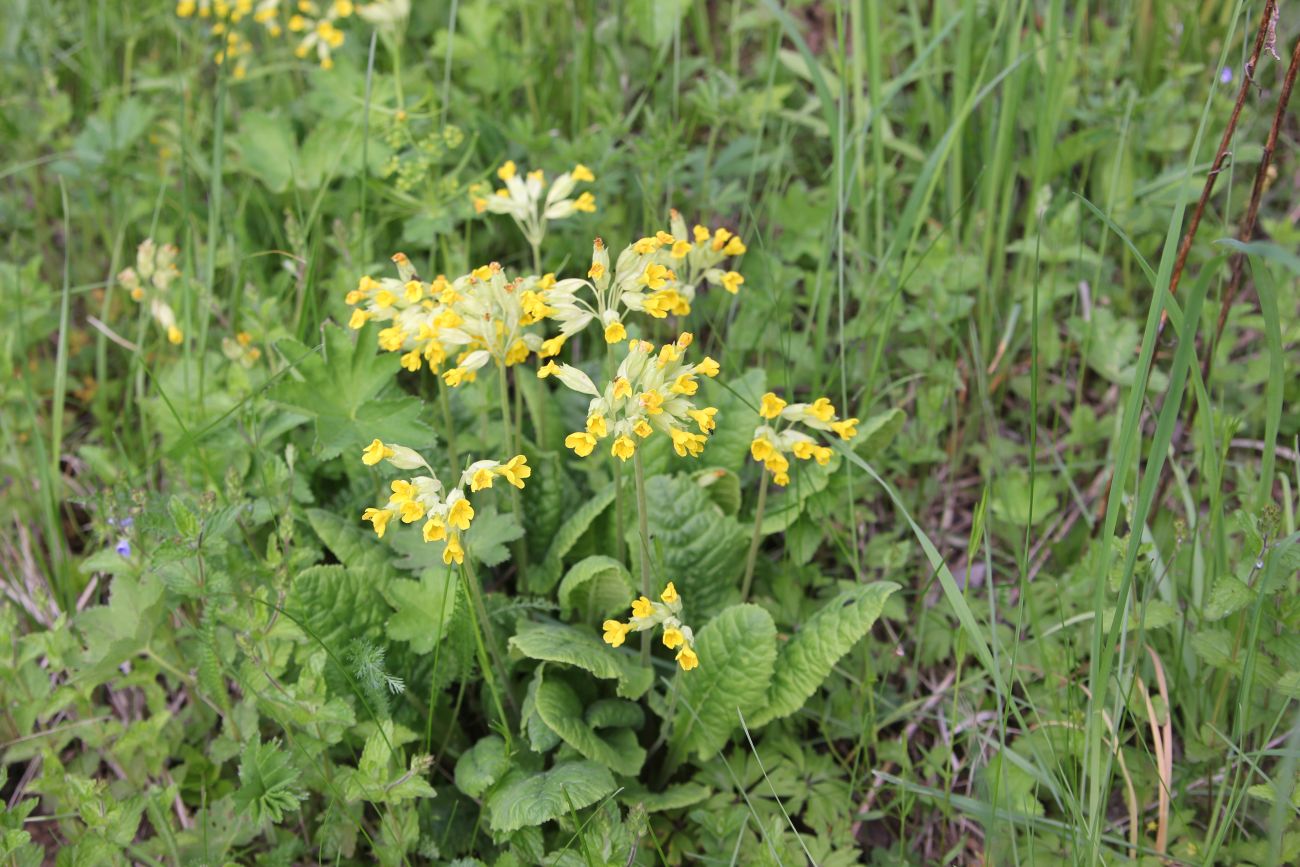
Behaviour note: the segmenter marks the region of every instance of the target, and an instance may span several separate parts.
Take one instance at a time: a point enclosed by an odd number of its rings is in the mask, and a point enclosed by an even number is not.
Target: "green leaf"
[[[514,772],[487,800],[491,828],[497,833],[508,833],[526,827],[540,825],[595,803],[615,790],[616,784],[608,769],[592,761],[583,760],[563,763],[542,774],[532,774],[520,771]]]
[[[641,666],[637,657],[629,652],[608,646],[591,630],[555,624],[524,623],[520,625],[520,631],[509,640],[510,646],[527,658],[576,666],[600,678],[618,680],[617,692],[620,696],[636,700],[649,689],[653,681],[653,671]]]
[[[692,480],[702,488],[716,505],[727,515],[736,516],[739,512],[742,500],[740,480],[736,473],[723,468],[711,468],[698,471],[690,475]]]
[[[1233,656],[1233,637],[1227,629],[1203,629],[1192,636],[1191,645],[1197,656],[1208,665],[1214,668],[1225,669],[1237,674],[1241,672],[1242,664],[1240,659]]]
[[[766,390],[766,372],[759,368],[752,368],[739,377],[728,377],[725,371],[719,379],[706,379],[701,384],[697,405],[711,405],[718,408],[718,426],[709,439],[700,459],[704,466],[722,468],[738,475],[749,458],[749,450],[753,432],[760,421],[758,410],[762,395]]]
[[[260,179],[270,192],[280,193],[287,189],[292,178],[292,168],[297,148],[292,128],[287,118],[273,115],[260,111],[249,111],[242,116],[238,132],[232,138],[243,170]]]
[[[656,564],[655,576],[661,585],[673,580],[684,600],[688,616],[700,620],[719,610],[738,595],[738,579],[749,540],[748,534],[735,518],[724,514],[700,486],[684,475],[651,477],[646,485],[648,503],[652,504],[647,520],[651,543],[651,562]],[[633,527],[627,534],[631,562],[638,562],[641,535]],[[658,555],[662,550],[662,564]]]
[[[564,742],[586,758],[597,762],[624,776],[634,776],[639,772],[646,758],[645,750],[638,744],[635,734],[627,728],[618,728],[605,735],[597,734],[584,719],[582,702],[570,686],[558,677],[558,672],[552,670],[546,672],[537,688],[535,699],[536,710],[546,725],[558,734]]]
[[[499,512],[495,504],[477,508],[471,527],[462,538],[466,556],[489,567],[497,566],[510,557],[509,543],[523,536],[523,530],[512,512]],[[391,533],[392,548],[403,555],[395,563],[396,567],[403,570],[421,572],[427,569],[446,570],[442,558],[446,542],[426,542],[416,527],[414,531]]]
[[[396,579],[389,585],[387,595],[396,612],[387,622],[387,635],[394,640],[410,642],[412,651],[419,654],[427,653],[441,640],[456,611],[458,586],[454,569],[427,569],[418,580]]]
[[[113,579],[109,604],[89,608],[77,615],[75,621],[87,642],[82,662],[86,669],[85,676],[97,680],[109,677],[120,664],[143,650],[149,643],[161,619],[166,616],[163,610],[163,587],[157,576],[146,574],[138,579],[128,574],[120,574]]]
[[[878,582],[868,585],[855,587],[835,597],[804,623],[791,639],[781,647],[774,667],[772,681],[764,705],[748,723],[755,728],[798,711],[830,673],[834,665],[869,631],[880,615],[887,599],[900,586],[891,582]]]
[[[290,754],[281,749],[278,741],[262,742],[256,732],[253,739],[246,744],[242,752],[239,770],[240,787],[232,795],[239,812],[250,814],[256,825],[279,823],[286,813],[295,812],[308,795],[298,784],[299,770],[293,765]]]
[[[629,607],[636,594],[631,576],[621,562],[605,555],[593,555],[582,560],[570,567],[559,587],[558,597],[563,617],[567,619],[575,609],[580,612],[585,622],[594,622]]]
[[[1210,621],[1220,620],[1240,610],[1250,604],[1256,597],[1256,592],[1236,577],[1229,575],[1223,575],[1216,579],[1204,610],[1204,617]]]
[[[875,415],[858,425],[858,432],[852,443],[854,451],[865,458],[870,459],[885,449],[902,428],[906,420],[906,414],[898,408],[892,408],[884,412]]]
[[[737,709],[748,718],[757,712],[770,689],[777,651],[775,624],[767,611],[753,604],[742,604],[727,608],[702,628],[697,635],[695,645],[700,665],[694,670],[677,674],[678,708],[672,739],[676,748],[682,752],[694,751],[701,761],[706,761],[720,750],[740,721]]]
[[[311,567],[302,571],[294,578],[283,608],[335,654],[340,654],[351,641],[363,638],[376,641],[382,637],[384,624],[390,613],[390,607],[382,595],[379,584],[365,574],[337,565]]]
[[[510,762],[506,751],[504,739],[494,734],[483,737],[472,747],[461,755],[455,766],[455,785],[463,793],[472,798],[479,798],[510,770]]]
[[[419,418],[426,413],[423,402],[398,390],[395,377],[400,365],[398,354],[379,351],[376,343],[377,327],[371,322],[358,332],[355,343],[344,329],[329,322],[323,326],[323,352],[318,352],[291,339],[280,340],[275,347],[295,366],[271,392],[273,398],[314,419],[318,447],[324,459],[335,457],[346,450],[357,452],[374,438],[405,445],[418,450],[430,448],[436,440],[432,430]]]
[[[549,546],[565,517],[565,492],[572,489],[559,454],[552,451],[541,452],[529,443],[525,443],[524,452],[533,471],[528,483],[520,495],[530,562],[541,562],[545,557]]]
[[[712,789],[702,784],[693,781],[669,786],[661,792],[652,792],[630,786],[618,796],[621,803],[628,805],[640,804],[649,813],[681,809],[701,803],[713,794]]]
[[[394,572],[387,549],[356,515],[353,521],[324,509],[308,509],[307,516],[312,528],[338,560],[350,569],[376,578],[392,576]]]
[[[625,728],[640,729],[644,723],[645,716],[641,706],[635,702],[619,699],[600,699],[588,706],[585,713],[585,721],[592,729],[609,728]]]
[[[609,485],[583,502],[561,526],[552,539],[546,555],[539,567],[531,570],[528,576],[529,587],[532,592],[542,594],[550,593],[563,574],[563,559],[600,514],[613,502],[615,495],[614,485]]]

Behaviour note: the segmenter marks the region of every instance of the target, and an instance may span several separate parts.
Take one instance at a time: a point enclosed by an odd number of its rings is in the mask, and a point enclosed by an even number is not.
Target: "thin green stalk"
[[[741,601],[746,602],[750,594],[756,559],[762,536],[762,527],[769,481],[769,474],[765,470],[761,475],[761,479],[755,511],[754,525],[747,556],[741,591]]]
[[[444,427],[448,455],[453,474],[460,469],[460,464],[456,442],[456,434],[447,389],[441,382],[435,385],[438,391]]]
[[[512,455],[506,457],[522,454],[520,435],[510,405],[507,370],[504,364],[498,362],[500,393],[499,397],[503,423],[506,427],[505,442]],[[514,543],[513,550],[518,576],[526,574],[528,565],[527,546],[522,538]],[[520,526],[524,527],[522,503],[518,490],[511,485],[509,495],[513,514]]]
[[[638,529],[640,536],[640,578],[642,596],[650,597],[651,592],[650,574],[651,570],[650,551],[644,469],[640,451],[638,449],[633,455],[637,506]],[[642,631],[641,656],[643,665],[648,665],[650,660],[650,644],[651,630]]]
[[[508,751],[510,750],[510,719],[504,709],[494,670],[501,676],[506,698],[513,712],[518,712],[507,670],[498,651],[495,635],[482,595],[477,576],[467,564],[460,570],[465,589],[473,604],[476,616],[471,619],[476,642],[480,665],[483,670],[485,681],[502,722]]]

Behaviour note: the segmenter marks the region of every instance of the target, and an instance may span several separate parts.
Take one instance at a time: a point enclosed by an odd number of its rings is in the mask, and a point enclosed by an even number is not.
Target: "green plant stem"
[[[639,449],[633,455],[637,506],[638,529],[640,536],[640,578],[642,596],[650,597],[651,593],[650,574],[651,570],[650,551],[644,469],[640,451]],[[642,633],[641,653],[642,663],[648,666],[650,659],[650,647],[651,631],[647,630]]]
[[[746,602],[750,594],[758,549],[760,545],[762,534],[762,527],[769,481],[769,474],[765,470],[761,475],[761,479],[755,511],[754,520],[754,525],[747,556],[741,591],[741,601]]]
[[[435,385],[438,391],[445,432],[448,455],[453,476],[460,471],[460,464],[456,442],[456,436],[447,388],[444,384],[440,382]]]
[[[466,592],[473,604],[476,616],[472,620],[481,665],[488,688],[491,693],[506,732],[505,736],[508,746],[510,725],[501,700],[501,692],[496,683],[496,675],[500,676],[506,699],[514,713],[518,711],[507,669],[499,653],[494,630],[483,598],[482,590],[477,577],[470,566],[464,564],[460,571]],[[492,671],[495,667],[497,674]]]
[[[500,391],[500,407],[503,423],[506,428],[506,446],[516,455],[522,453],[521,440],[510,405],[507,370],[504,364],[498,363]],[[521,538],[513,544],[513,551],[518,573],[521,577],[526,572],[528,566],[527,547]],[[509,494],[512,511],[521,528],[524,526],[522,504],[518,490],[511,485]]]

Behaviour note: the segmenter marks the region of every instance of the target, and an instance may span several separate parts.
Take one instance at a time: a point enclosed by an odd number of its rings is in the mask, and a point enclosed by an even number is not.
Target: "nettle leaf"
[[[344,329],[329,322],[322,327],[323,352],[286,338],[275,344],[294,368],[272,391],[270,396],[315,420],[317,444],[324,459],[335,457],[345,450],[358,451],[375,437],[425,451],[437,441],[431,428],[420,419],[426,409],[420,399],[400,393],[395,378],[400,362],[397,353],[379,352],[376,341],[377,327],[371,322],[358,332],[355,343]]]
[[[286,813],[295,812],[307,795],[298,782],[300,772],[293,764],[290,754],[281,748],[278,741],[261,742],[256,733],[242,751],[239,769],[240,786],[232,795],[239,812],[250,814],[255,824],[279,823]]]
[[[563,617],[567,619],[576,608],[585,622],[594,622],[627,608],[636,595],[632,578],[622,563],[608,556],[595,555],[586,558],[570,567],[559,587],[558,597]]]
[[[339,654],[351,641],[365,639],[376,642],[382,637],[384,624],[391,611],[380,590],[381,585],[365,574],[337,565],[311,567],[300,572],[294,579],[284,604],[285,611],[301,624],[307,633],[317,638],[335,654]]]
[[[463,793],[472,798],[479,798],[510,770],[510,762],[506,750],[504,741],[499,735],[487,735],[461,755],[455,766],[454,779],[456,787]]]
[[[435,791],[423,777],[432,763],[432,757],[415,755],[410,758],[409,765],[403,766],[400,743],[413,737],[411,732],[396,725],[390,720],[384,720],[367,738],[357,768],[344,770],[337,779],[347,801],[365,800],[377,804],[399,804],[407,800],[435,797]]]
[[[766,390],[766,372],[760,368],[752,368],[739,377],[729,377],[703,380],[696,401],[697,405],[711,405],[718,408],[718,427],[711,435],[700,459],[705,466],[722,468],[738,474],[749,458],[749,450],[754,430],[760,422],[758,410],[762,395]]]
[[[1205,619],[1212,621],[1222,619],[1249,605],[1256,597],[1256,591],[1234,576],[1224,575],[1216,579],[1204,610]]]
[[[154,631],[165,616],[163,586],[157,576],[146,574],[138,579],[122,573],[113,579],[108,605],[94,606],[78,614],[75,621],[84,637],[86,646],[82,661],[91,679],[108,678],[120,664],[143,650],[149,643]]]
[[[545,558],[537,567],[529,570],[528,581],[532,592],[540,594],[550,593],[563,574],[563,559],[600,514],[613,502],[615,495],[614,485],[609,485],[585,500],[560,527],[551,540]]]
[[[486,804],[490,812],[490,826],[496,833],[508,833],[525,827],[536,826],[587,807],[612,793],[617,786],[608,768],[588,760],[561,763],[541,774],[515,771],[488,797]]]
[[[638,744],[635,734],[627,728],[617,728],[605,735],[597,734],[584,719],[582,702],[575,691],[553,671],[547,671],[536,689],[535,704],[537,712],[547,726],[557,733],[563,741],[587,759],[596,761],[622,775],[633,776],[639,772],[646,758],[645,750]]]
[[[412,651],[420,654],[427,653],[441,640],[456,611],[458,588],[455,572],[450,569],[429,569],[422,573],[419,580],[397,579],[390,583],[387,592],[388,599],[396,611],[387,623],[387,635],[394,640],[410,642]]]
[[[629,652],[607,646],[592,630],[554,624],[522,623],[518,633],[509,640],[509,646],[528,658],[548,662],[562,663],[580,668],[599,678],[616,679],[618,695],[635,700],[643,695],[653,683],[653,671],[641,666],[637,657]]]
[[[797,712],[816,691],[840,659],[869,631],[880,615],[889,596],[900,588],[893,582],[878,582],[853,588],[835,597],[807,620],[791,639],[782,646],[776,660],[771,685],[762,708],[747,723],[756,727]]]
[[[776,655],[776,626],[767,611],[754,604],[740,604],[725,609],[698,632],[695,646],[700,662],[697,669],[677,674],[678,708],[672,738],[676,748],[682,752],[694,751],[701,761],[708,760],[722,748],[740,721],[737,709],[748,718],[757,713],[771,686]]]
[[[663,567],[655,574],[661,585],[673,580],[682,594],[689,617],[702,619],[719,610],[738,595],[737,582],[750,537],[735,518],[724,514],[704,490],[686,475],[652,477],[646,484],[648,502],[652,505],[647,520],[651,544],[651,562]],[[640,555],[640,535],[634,527],[627,533],[631,562],[636,562]]]

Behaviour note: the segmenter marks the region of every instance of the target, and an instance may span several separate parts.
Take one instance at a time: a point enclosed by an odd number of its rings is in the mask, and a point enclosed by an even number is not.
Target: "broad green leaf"
[[[879,616],[889,596],[899,588],[893,582],[878,582],[845,591],[827,603],[803,624],[790,640],[782,646],[776,660],[771,685],[762,708],[747,723],[756,727],[796,712],[813,695],[837,662],[868,632]]]
[[[428,653],[441,639],[456,612],[458,588],[455,571],[451,569],[429,569],[422,573],[419,580],[397,579],[388,585],[387,596],[396,611],[387,623],[387,635],[394,640],[410,642],[412,651],[419,654]]]
[[[372,322],[358,332],[354,341],[342,327],[329,323],[322,327],[323,349],[321,353],[290,339],[280,340],[275,346],[294,367],[271,392],[273,398],[313,418],[322,458],[330,459],[345,451],[355,452],[356,460],[365,444],[376,438],[424,451],[435,443],[435,435],[420,418],[426,413],[423,402],[399,391],[395,377],[400,365],[397,353],[379,352],[376,341],[377,329]]]
[[[697,669],[677,674],[678,706],[672,738],[676,748],[683,752],[694,751],[701,761],[706,761],[722,748],[740,721],[738,710],[748,718],[758,711],[770,689],[777,652],[775,624],[767,611],[754,604],[742,604],[726,608],[697,633],[695,648],[700,661]]]
[[[454,778],[456,787],[463,793],[472,798],[479,798],[510,770],[510,762],[505,747],[505,742],[500,736],[493,734],[484,737],[460,756],[455,767]]]
[[[671,580],[682,595],[688,619],[703,620],[719,610],[738,595],[738,580],[750,536],[734,517],[725,515],[700,486],[684,475],[653,477],[647,481],[648,517],[652,557],[658,589]],[[627,534],[630,562],[639,562],[640,534],[633,526]]]
[[[618,680],[617,692],[620,696],[636,700],[649,689],[653,681],[653,671],[641,666],[637,657],[623,649],[617,649],[604,644],[593,630],[554,624],[524,623],[509,642],[510,646],[527,658],[576,666],[600,678]]]
[[[108,605],[95,606],[78,613],[75,621],[84,637],[86,646],[81,664],[87,669],[85,676],[96,680],[108,677],[123,662],[144,650],[149,644],[155,630],[166,615],[163,609],[163,586],[156,576],[147,574],[138,578],[122,573],[113,579]]]
[[[529,586],[532,592],[542,594],[550,593],[563,574],[563,559],[600,514],[613,502],[615,494],[614,485],[609,485],[585,500],[560,527],[551,541],[545,557],[540,565],[530,570],[528,577]]]
[[[284,605],[284,610],[337,656],[343,652],[350,641],[361,638],[379,642],[383,633],[383,626],[391,611],[377,583],[372,576],[337,565],[311,567],[302,571],[294,578]]]
[[[549,546],[565,517],[565,493],[572,488],[563,467],[560,454],[552,451],[540,451],[525,442],[524,451],[533,472],[520,496],[523,514],[529,557],[532,562],[541,562],[545,557]]]
[[[593,729],[608,728],[626,728],[639,729],[644,723],[644,712],[638,703],[622,699],[600,699],[588,706],[585,712],[585,720]]]
[[[838,455],[825,468],[813,461],[800,461],[792,468],[791,483],[783,488],[770,485],[761,531],[764,536],[785,530],[794,524],[803,513],[810,498],[824,490],[828,486],[831,473],[838,468]]]
[[[636,595],[635,588],[630,575],[622,563],[608,556],[596,555],[586,558],[570,567],[559,587],[558,596],[563,618],[568,619],[575,608],[585,621],[595,622],[628,608]]]
[[[242,169],[260,179],[271,193],[281,193],[287,189],[292,179],[293,164],[297,149],[295,138],[290,122],[286,117],[273,115],[260,111],[249,111],[242,116],[238,131],[232,138]]]
[[[513,513],[499,511],[496,505],[476,506],[476,517],[462,540],[466,556],[489,567],[498,565],[509,558],[510,552],[508,545],[524,533]],[[425,542],[417,524],[409,528],[396,526],[390,532],[391,546],[402,555],[394,564],[399,569],[411,571],[446,568],[442,558],[446,542]]]
[[[559,677],[559,673],[554,669],[547,671],[537,689],[535,699],[536,710],[546,725],[554,731],[571,747],[586,758],[604,765],[620,775],[635,777],[647,757],[645,751],[638,743],[635,734],[627,728],[615,729],[604,735],[597,734],[584,719],[582,702],[572,688]]]
[[[906,420],[906,414],[898,408],[892,408],[884,412],[875,415],[858,425],[858,432],[851,443],[854,451],[868,459],[872,458],[886,448],[901,429]]]
[[[720,467],[701,470],[691,475],[692,480],[703,489],[724,514],[733,516],[738,514],[742,500],[741,487],[739,477],[732,471]]]
[[[286,813],[295,812],[308,794],[298,785],[299,771],[293,764],[290,754],[281,748],[279,742],[274,740],[263,744],[255,731],[253,739],[244,746],[239,767],[240,786],[232,795],[240,813],[249,813],[255,825],[280,823]]]
[[[1225,669],[1237,674],[1241,672],[1242,662],[1239,656],[1234,657],[1232,634],[1227,629],[1202,629],[1192,636],[1191,645],[1197,656],[1208,665],[1214,668]]]
[[[700,459],[703,466],[722,468],[739,475],[749,457],[749,450],[753,432],[760,421],[758,410],[762,395],[766,390],[766,374],[761,368],[753,368],[738,376],[729,376],[726,370],[716,379],[706,379],[701,383],[697,405],[711,405],[718,408],[717,429],[712,433]]]
[[[1216,579],[1205,607],[1204,614],[1205,618],[1210,621],[1220,620],[1244,608],[1256,598],[1256,592],[1236,577],[1229,575],[1222,575]]]
[[[652,792],[636,787],[630,786],[619,794],[619,801],[627,805],[639,804],[649,813],[681,809],[699,804],[714,794],[711,788],[693,781],[669,786],[661,792]]]
[[[498,833],[507,833],[526,827],[539,825],[591,805],[613,792],[617,786],[608,769],[593,761],[581,760],[558,764],[550,770],[539,774],[515,771],[487,799],[491,828]]]
[[[312,528],[338,560],[350,569],[376,578],[394,575],[387,548],[360,519],[359,515],[345,517],[323,509],[308,509],[307,516]]]

